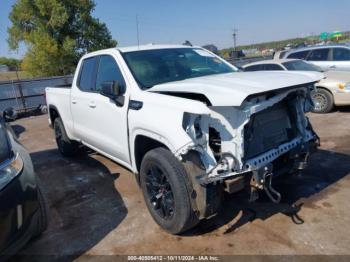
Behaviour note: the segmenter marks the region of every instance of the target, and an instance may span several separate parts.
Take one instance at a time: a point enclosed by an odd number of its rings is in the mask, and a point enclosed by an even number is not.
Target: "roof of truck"
[[[123,47],[117,47],[118,50],[122,52],[129,52],[147,50],[163,49],[174,48],[191,48],[196,46],[177,45],[170,45],[152,44],[148,44],[146,45],[133,46]]]

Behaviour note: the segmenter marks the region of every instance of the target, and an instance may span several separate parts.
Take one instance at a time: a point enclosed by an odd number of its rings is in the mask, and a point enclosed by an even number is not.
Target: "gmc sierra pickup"
[[[154,220],[164,229],[173,234],[178,234],[196,225],[200,220],[215,215],[220,205],[223,191],[234,192],[249,187],[251,200],[256,200],[260,192],[265,192],[273,202],[280,202],[281,195],[272,186],[272,178],[277,175],[296,172],[306,167],[307,158],[318,146],[319,140],[305,115],[313,107],[309,92],[324,75],[314,72],[240,72],[233,66],[214,54],[199,47],[151,45],[102,50],[85,55],[80,59],[71,88],[46,88],[49,120],[53,127],[59,151],[65,156],[72,156],[82,144],[100,153],[131,170],[135,174],[144,196],[147,207]]]

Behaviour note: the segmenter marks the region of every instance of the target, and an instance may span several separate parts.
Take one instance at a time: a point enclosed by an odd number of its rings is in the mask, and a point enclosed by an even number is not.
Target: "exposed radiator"
[[[296,127],[289,111],[287,101],[281,101],[281,102],[252,116],[251,119],[245,128],[245,159],[247,160],[279,146],[281,144],[289,141],[296,137]]]

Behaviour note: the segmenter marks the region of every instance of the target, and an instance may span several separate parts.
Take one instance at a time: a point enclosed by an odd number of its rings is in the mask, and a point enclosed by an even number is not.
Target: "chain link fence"
[[[42,78],[27,80],[0,82],[0,113],[10,109],[15,111],[17,113],[23,113],[46,106],[45,92],[45,88],[49,86],[62,86],[71,85],[73,77],[72,75],[62,76],[46,78]]]

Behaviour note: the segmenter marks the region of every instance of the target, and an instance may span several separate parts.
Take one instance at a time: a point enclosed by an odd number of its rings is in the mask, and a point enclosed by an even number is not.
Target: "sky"
[[[139,38],[140,44],[156,43],[163,44],[180,44],[187,40],[196,45],[214,44],[220,48],[233,47],[232,33],[234,28],[238,29],[237,45],[249,44],[304,36],[326,32],[350,30],[349,12],[350,8],[350,0],[214,0],[113,0],[95,0],[96,6],[93,15],[105,23],[120,46],[137,45],[137,28],[136,17],[138,17],[139,25]],[[15,0],[0,0],[0,56],[21,57],[25,52],[24,44],[16,51],[9,51],[7,43],[7,28],[11,25],[8,17]]]

